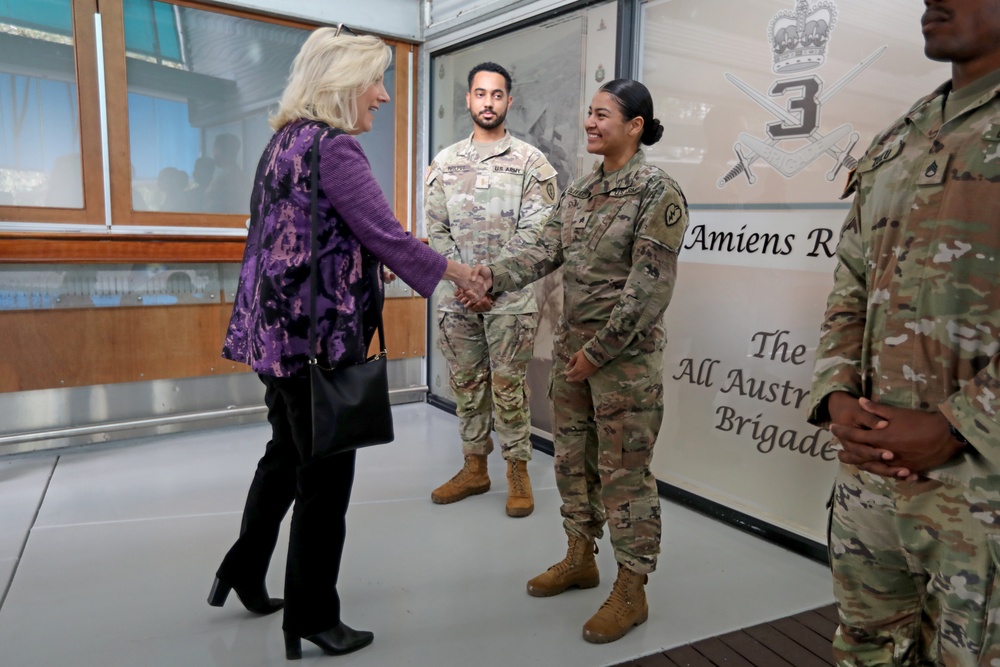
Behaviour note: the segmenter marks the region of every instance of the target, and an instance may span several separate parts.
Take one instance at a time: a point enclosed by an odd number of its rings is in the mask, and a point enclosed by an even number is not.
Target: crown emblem
[[[808,0],[797,0],[795,10],[782,10],[773,17],[769,25],[768,34],[774,56],[773,71],[777,73],[793,73],[816,68],[824,63],[827,45],[836,21],[837,13],[835,4],[829,0],[822,0],[810,6]]]

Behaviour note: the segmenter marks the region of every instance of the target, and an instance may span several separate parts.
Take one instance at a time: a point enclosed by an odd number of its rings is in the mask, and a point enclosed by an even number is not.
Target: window
[[[95,0],[34,0],[29,3],[0,0],[0,259],[124,261],[240,260],[253,174],[259,154],[272,134],[267,122],[284,87],[293,59],[313,26],[227,8],[199,6],[184,0],[102,0],[99,11]],[[404,182],[409,156],[407,117],[397,117],[395,101],[412,95],[413,46],[387,40],[396,55],[385,80],[394,104],[384,106],[374,130],[361,138],[379,182],[400,218],[407,221],[410,204]],[[30,233],[50,250],[26,249],[23,235]],[[157,238],[161,246],[134,245]],[[215,242],[192,247],[194,238]],[[77,234],[68,247],[66,233]],[[397,59],[405,65],[402,73],[396,70]]]
[[[122,0],[120,17],[115,9],[106,12],[109,27],[121,21],[124,39],[125,91],[117,68],[109,67],[109,110],[129,120],[117,126],[111,136],[112,148],[128,147],[129,162],[113,163],[112,200],[116,217],[133,224],[241,227],[248,215],[250,191],[257,158],[272,134],[267,122],[283,89],[295,55],[309,34],[306,29],[153,0]]]
[[[103,206],[98,143],[85,138],[99,136],[98,112],[92,97],[81,105],[81,87],[88,87],[92,93],[96,63],[93,22],[83,25],[78,24],[79,14],[69,0],[37,0],[30,2],[0,2],[0,205],[4,211],[2,219],[19,219],[55,222],[85,222],[92,212],[99,212]],[[78,10],[94,12],[93,1],[79,3]],[[95,179],[85,181],[84,173],[97,172]],[[84,68],[88,73],[77,76]]]

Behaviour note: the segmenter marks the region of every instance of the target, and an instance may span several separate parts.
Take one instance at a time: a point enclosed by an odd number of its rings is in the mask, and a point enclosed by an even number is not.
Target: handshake
[[[474,312],[484,312],[490,310],[493,304],[493,298],[487,294],[492,287],[493,283],[491,270],[484,265],[472,267],[449,259],[447,268],[443,277],[453,283],[456,287],[455,296],[468,308]]]

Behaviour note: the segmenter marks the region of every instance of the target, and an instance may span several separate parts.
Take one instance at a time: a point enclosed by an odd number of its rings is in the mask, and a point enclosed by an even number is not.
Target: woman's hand
[[[491,269],[487,266],[481,263],[472,269],[474,275],[478,277],[481,282],[483,289],[483,295],[490,291],[493,285],[493,275]]]
[[[471,309],[474,305],[482,301],[492,286],[492,272],[486,267],[482,265],[471,268],[459,264],[470,272],[466,284],[460,284],[458,280],[452,280],[457,288],[454,294],[466,307]]]
[[[452,282],[459,290],[476,292],[477,280],[474,276],[473,271],[469,266],[453,260],[449,259],[447,265],[443,278]],[[485,289],[482,289],[482,293],[479,298],[485,295]]]

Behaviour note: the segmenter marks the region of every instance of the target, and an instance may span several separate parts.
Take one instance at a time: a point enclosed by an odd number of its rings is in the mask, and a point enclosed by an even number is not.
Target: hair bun
[[[660,121],[654,118],[651,122],[645,125],[641,139],[641,143],[648,146],[652,145],[658,142],[662,137],[664,129]]]

